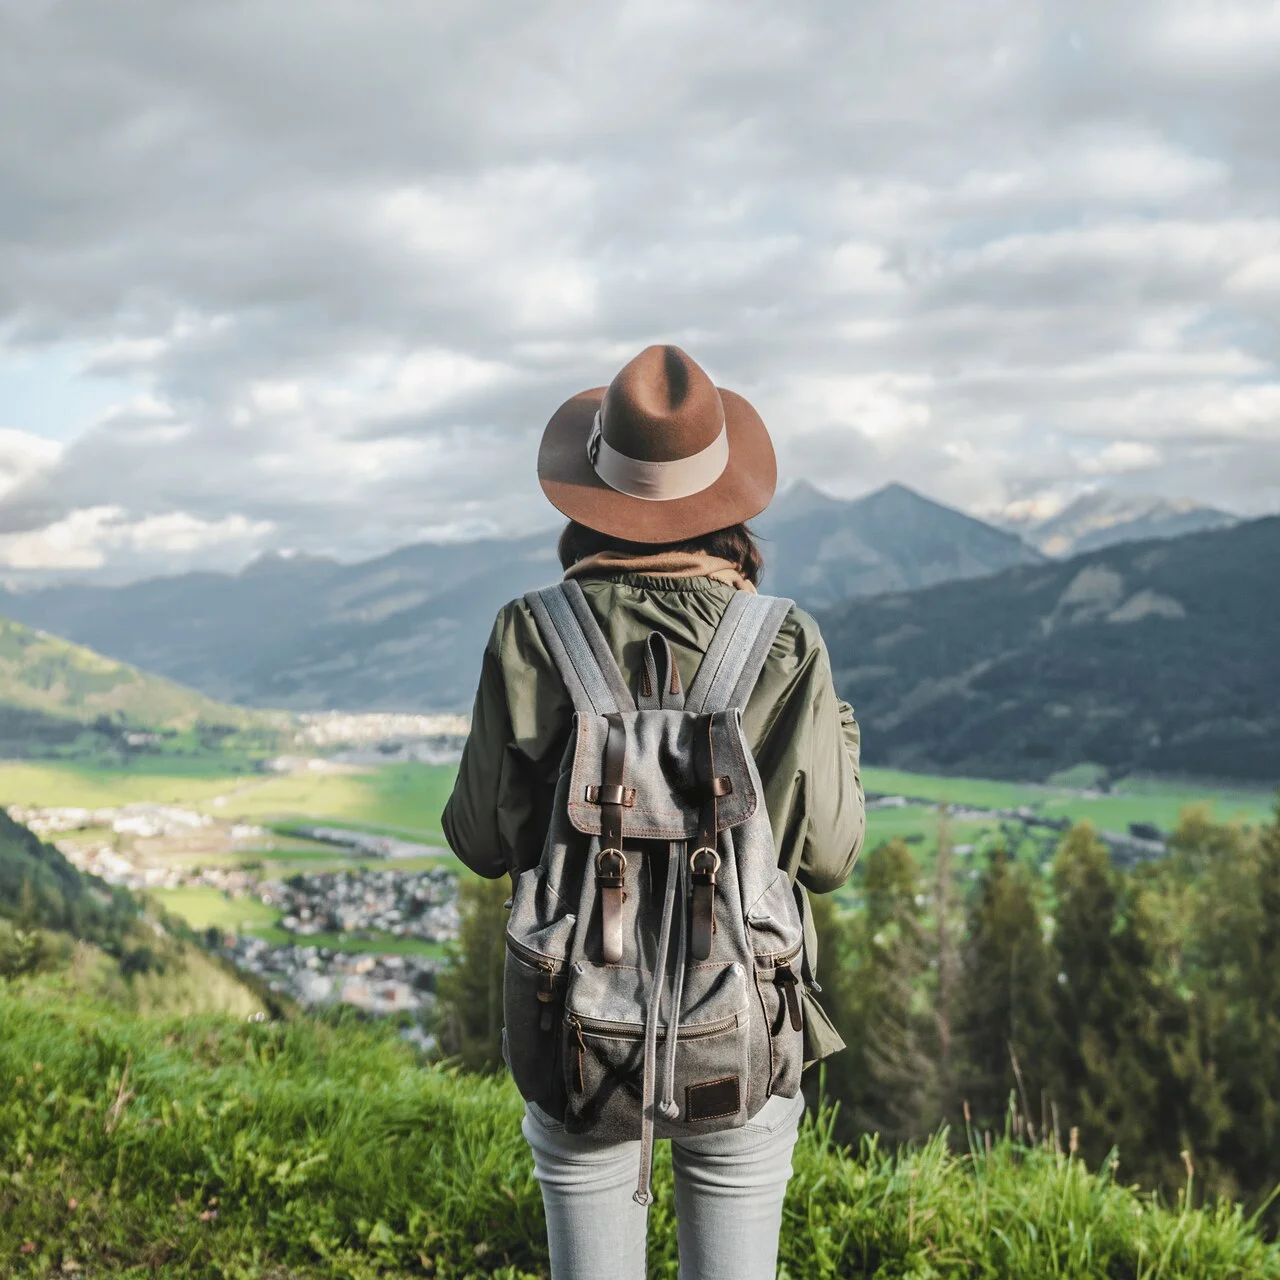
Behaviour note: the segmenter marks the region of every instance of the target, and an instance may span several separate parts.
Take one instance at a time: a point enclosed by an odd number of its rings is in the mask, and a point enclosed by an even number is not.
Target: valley
[[[211,949],[300,1004],[352,1003],[370,1011],[409,1013],[426,1022],[435,977],[458,930],[457,881],[471,874],[451,856],[440,833],[440,814],[452,786],[455,765],[407,762],[354,766],[321,755],[297,760],[283,773],[230,754],[218,768],[174,769],[166,764],[117,768],[62,762],[0,763],[0,804],[87,873],[136,892],[198,933]],[[1125,779],[1107,790],[938,776],[871,767],[863,772],[869,799],[867,850],[896,838],[906,842],[924,874],[930,873],[940,837],[948,840],[963,873],[976,878],[990,848],[998,842],[1041,870],[1069,823],[1088,820],[1102,833],[1118,863],[1161,855],[1161,840],[1188,806],[1200,806],[1217,821],[1258,826],[1269,819],[1274,798],[1262,789]],[[857,873],[839,899],[856,906],[862,896]]]

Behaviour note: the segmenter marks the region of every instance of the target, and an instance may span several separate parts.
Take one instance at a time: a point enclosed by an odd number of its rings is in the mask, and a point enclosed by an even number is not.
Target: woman
[[[654,346],[637,355],[606,388],[584,392],[563,404],[546,427],[538,462],[539,479],[550,501],[570,519],[558,547],[565,576],[577,581],[629,685],[640,681],[647,638],[654,630],[666,637],[684,688],[688,688],[719,621],[737,591],[755,592],[763,561],[745,522],[766,508],[776,486],[776,460],[766,427],[746,399],[714,386],[703,370],[678,348]],[[859,731],[850,707],[836,698],[826,651],[814,621],[794,607],[787,613],[743,712],[743,731],[759,771],[779,865],[798,889],[804,925],[804,1058],[811,1063],[843,1046],[815,999],[816,943],[805,890],[824,894],[845,884],[861,846],[866,815],[859,775]],[[462,861],[483,876],[518,875],[538,864],[552,815],[553,794],[573,722],[573,704],[528,603],[516,600],[501,611],[485,651],[471,731],[443,822],[447,838]],[[804,1099],[772,1095],[745,1126],[672,1142],[682,1278],[692,1280],[773,1278],[782,1205]],[[643,1277],[646,1210],[631,1198],[638,1142],[607,1142],[567,1131],[557,1117],[529,1102],[523,1124],[544,1196],[554,1280]]]

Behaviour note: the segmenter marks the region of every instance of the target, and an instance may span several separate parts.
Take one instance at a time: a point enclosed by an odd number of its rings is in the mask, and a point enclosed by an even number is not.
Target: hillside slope
[[[159,727],[188,728],[199,720],[222,720],[232,723],[244,723],[251,718],[242,709],[219,704],[166,678],[154,676],[75,644],[0,617],[0,703],[52,715],[88,721],[102,715],[122,718],[135,724]]]
[[[821,616],[839,688],[858,708],[868,762],[1011,777],[1039,778],[1084,761],[1118,772],[1142,770],[1255,780],[1270,784],[1280,780],[1280,517],[1172,540],[1113,547],[1059,563],[1017,568],[993,577],[847,603]]]
[[[443,545],[424,543],[353,565],[312,557],[264,557],[237,575],[202,573],[150,580],[116,588],[64,586],[36,591],[0,593],[0,607],[15,617],[229,701],[302,710],[464,710],[469,708],[484,643],[497,611],[507,600],[559,578],[554,532],[524,538]],[[894,485],[890,488],[849,503],[804,487],[792,488],[759,523],[767,564],[764,588],[814,607],[866,592],[908,588],[1041,560],[1040,554],[1011,536]]]
[[[284,1003],[198,946],[182,923],[160,913],[126,888],[110,885],[77,869],[55,848],[0,810],[0,976],[35,969],[36,975],[23,979],[28,989],[59,1001],[73,994],[87,994],[132,1012],[194,1013],[221,1012],[247,1016]]]
[[[0,755],[23,756],[65,749],[85,736],[86,726],[106,742],[121,742],[128,730],[161,730],[178,733],[201,729],[219,733],[247,730],[270,731],[269,718],[261,713],[221,704],[163,677],[154,676],[76,644],[0,616]]]
[[[353,1280],[379,1275],[530,1280],[548,1275],[543,1206],[520,1124],[523,1105],[510,1081],[422,1065],[391,1027],[300,1019],[286,1025],[209,1017],[153,1023],[80,1001],[55,1009],[25,993],[0,994],[0,1268],[6,1276],[145,1274],[152,1277],[257,1276]],[[1068,1156],[998,1141],[968,1157],[950,1154],[941,1141],[896,1152],[869,1142],[857,1156],[831,1142],[829,1112],[804,1125],[795,1150],[780,1239],[780,1274],[817,1280],[864,1276],[1017,1276],[1021,1280],[1084,1280],[1105,1275],[1187,1280],[1232,1276],[1280,1280],[1280,1248],[1266,1242],[1237,1206],[1173,1209]],[[676,1249],[669,1147],[659,1144],[648,1230],[650,1274],[675,1275]]]

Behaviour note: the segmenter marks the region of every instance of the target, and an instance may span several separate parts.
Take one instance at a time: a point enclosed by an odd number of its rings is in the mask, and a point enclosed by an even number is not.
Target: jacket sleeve
[[[825,893],[839,889],[848,880],[862,847],[865,834],[865,799],[860,774],[860,731],[851,706],[837,698],[825,646],[821,647],[820,658],[813,671],[811,742],[807,769],[805,837],[797,877],[812,892]]]
[[[505,622],[500,614],[484,652],[480,678],[473,708],[470,732],[465,744],[454,787],[442,815],[443,832],[452,850],[469,869],[487,878],[498,878],[511,867],[510,851],[505,847],[499,823],[504,763],[512,732],[499,654]]]

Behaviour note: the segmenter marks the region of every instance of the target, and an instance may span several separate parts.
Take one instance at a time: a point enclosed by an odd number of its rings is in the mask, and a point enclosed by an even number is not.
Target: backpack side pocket
[[[800,982],[800,957],[803,945],[803,928],[787,876],[780,869],[762,895],[749,909],[747,919],[754,958],[754,973],[759,1013],[759,1030],[753,1038],[753,1068],[767,1074],[770,1093],[793,1098],[799,1089],[803,1060],[803,988]]]
[[[576,916],[568,911],[552,912],[563,904],[545,883],[541,866],[522,873],[517,885],[507,930],[503,990],[505,1059],[521,1095],[557,1117],[563,1112],[563,1093],[560,1086],[559,1031],[563,1013],[569,954],[576,926]]]

